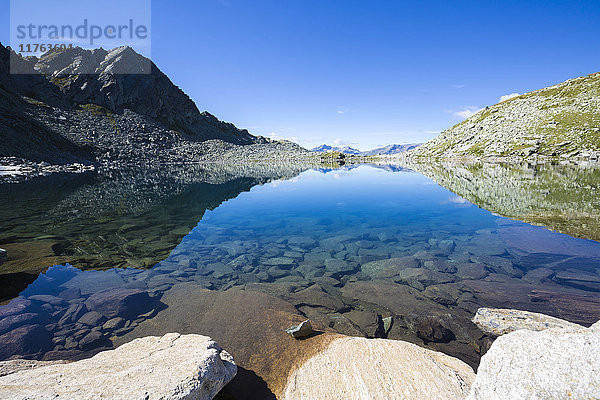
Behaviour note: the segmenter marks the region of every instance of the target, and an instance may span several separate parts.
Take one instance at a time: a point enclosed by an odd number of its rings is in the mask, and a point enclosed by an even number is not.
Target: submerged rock
[[[382,278],[384,279],[393,277],[401,273],[404,269],[411,268],[419,268],[420,266],[419,261],[413,257],[407,256],[409,257],[389,258],[373,261],[363,264],[361,267],[362,272],[368,275],[372,278]]]
[[[364,331],[369,338],[384,338],[387,332],[391,327],[391,323],[390,321],[387,331],[386,329],[381,315],[374,311],[353,310],[343,315],[347,318],[360,327],[362,331]]]
[[[475,316],[472,320],[481,330],[487,334],[494,336],[499,336],[521,329],[525,329],[533,331],[539,331],[552,328],[574,329],[581,328],[581,326],[561,319],[549,316],[543,314],[526,311],[507,309],[479,308]]]
[[[300,323],[299,325],[293,326],[287,329],[286,332],[294,338],[299,339],[305,338],[311,336],[314,332],[310,319],[307,319]]]
[[[407,268],[402,271],[399,274],[394,280],[395,282],[408,285],[418,290],[424,290],[427,286],[452,282],[456,281],[453,275],[445,273],[433,271],[423,268]]]
[[[287,400],[320,399],[320,400],[353,398],[358,399],[460,399],[466,396],[475,377],[473,370],[464,362],[441,353],[425,349],[407,342],[392,340],[343,337],[332,341],[326,349],[309,359],[289,377],[282,399]]]
[[[419,338],[426,344],[430,342],[439,343],[448,343],[456,338],[454,333],[451,329],[447,320],[450,316],[433,316],[411,315],[406,317],[412,329]]]
[[[0,359],[6,359],[15,355],[34,358],[49,350],[52,346],[50,334],[40,324],[26,324],[18,327],[0,335]]]
[[[43,366],[13,373],[0,377],[0,398],[7,399],[79,398],[144,399],[211,399],[236,375],[237,369],[231,356],[206,336],[171,333],[160,337],[148,337],[137,339],[114,350],[102,352],[91,358],[71,363]]]
[[[145,311],[151,308],[151,300],[147,292],[136,289],[116,288],[99,291],[92,295],[86,300],[85,304],[88,310],[97,312],[107,318],[119,317],[132,318]]]

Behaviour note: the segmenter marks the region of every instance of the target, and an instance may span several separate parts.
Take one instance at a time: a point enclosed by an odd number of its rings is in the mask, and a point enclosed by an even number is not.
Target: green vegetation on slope
[[[482,110],[466,120],[443,132],[439,136],[420,147],[409,152],[408,156],[444,158],[470,157],[475,158],[498,157],[537,159],[569,159],[573,158],[596,159],[600,156],[600,72],[583,77],[578,78],[547,88],[538,90],[507,100]]]

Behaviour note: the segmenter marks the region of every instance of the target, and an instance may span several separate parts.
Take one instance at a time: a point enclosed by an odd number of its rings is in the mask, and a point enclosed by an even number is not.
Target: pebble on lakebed
[[[290,327],[291,328],[286,329],[286,332],[296,339],[300,339],[305,338],[311,336],[315,332],[312,326],[310,319],[306,319],[298,325]]]

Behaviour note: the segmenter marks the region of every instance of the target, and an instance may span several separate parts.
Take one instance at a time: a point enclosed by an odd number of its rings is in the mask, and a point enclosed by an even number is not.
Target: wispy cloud
[[[294,136],[288,137],[283,137],[275,132],[272,132],[267,135],[267,136],[275,140],[284,140],[293,142],[301,145],[302,143],[301,139],[298,139],[300,138]]]
[[[345,111],[343,110],[337,110],[336,113],[339,114],[345,114]]]
[[[501,102],[517,97],[521,95],[520,93],[515,93],[517,92],[501,96],[499,100]]]
[[[455,89],[461,89],[465,87],[465,85],[463,84],[452,84],[451,87]]]
[[[447,109],[443,112],[450,113],[455,117],[465,119],[470,117],[483,109],[477,106],[466,106],[462,108],[464,109],[458,110],[451,110]]]

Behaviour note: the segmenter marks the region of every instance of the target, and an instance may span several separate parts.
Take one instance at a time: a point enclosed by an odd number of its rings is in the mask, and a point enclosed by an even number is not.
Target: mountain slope
[[[65,51],[52,51],[45,54],[37,61],[34,68],[48,77],[69,100],[77,104],[93,104],[101,106],[113,113],[122,113],[125,108],[140,115],[153,118],[168,127],[186,134],[194,140],[220,139],[235,144],[244,144],[255,143],[257,139],[245,130],[237,129],[234,125],[221,122],[207,112],[201,113],[192,100],[149,60],[138,54],[129,47],[122,47],[107,51],[102,49],[88,50],[77,48]],[[81,74],[80,71],[94,71],[94,74]],[[80,64],[73,60],[83,60]],[[123,72],[137,72],[127,74]]]
[[[10,50],[0,45],[0,152],[0,156],[14,156],[39,161],[67,162],[80,161],[96,161],[102,163],[134,163],[191,162],[219,158],[225,154],[244,155],[245,151],[230,152],[238,145],[251,145],[248,152],[255,156],[272,152],[288,158],[305,155],[307,151],[292,143],[282,143],[251,135],[246,129],[238,129],[232,124],[220,121],[208,112],[200,112],[192,100],[150,61],[126,46],[108,51],[102,49],[88,50],[75,48],[64,51],[51,51],[38,58],[33,57],[23,58],[16,56],[13,66],[26,74],[9,75]],[[119,74],[119,72],[138,72],[148,72],[143,74]]]
[[[84,145],[77,145],[32,117],[31,114],[35,114],[42,103],[29,96],[43,97],[50,103],[59,107],[65,107],[66,103],[62,102],[60,91],[42,76],[38,75],[13,75],[9,74],[10,52],[0,44],[0,156],[15,156],[28,158],[37,161],[48,160],[47,154],[53,155],[52,160],[58,163],[68,163],[83,160],[89,160],[93,158],[90,149]],[[22,68],[28,68],[27,63],[23,60]]]
[[[528,93],[485,108],[466,120],[443,132],[437,137],[407,154],[413,157],[439,157],[443,158],[464,157],[473,157],[477,158],[496,157],[539,159],[558,158],[588,158],[597,159],[600,155],[600,72],[590,75],[569,80],[560,84]]]

